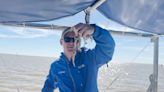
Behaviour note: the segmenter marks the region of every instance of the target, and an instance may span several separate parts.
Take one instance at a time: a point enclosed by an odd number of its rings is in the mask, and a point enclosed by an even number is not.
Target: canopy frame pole
[[[157,92],[158,82],[158,61],[159,47],[159,38],[160,37],[156,36],[153,38],[154,46],[154,58],[153,71],[153,81],[154,79],[153,83],[154,85],[153,92]]]
[[[86,9],[85,11],[95,11],[99,6],[103,4],[106,0],[98,0],[96,3]]]
[[[157,92],[158,90],[158,61],[159,47],[159,36],[157,35],[158,36],[153,36],[153,38],[151,38],[151,42],[155,43],[154,44],[154,52],[153,65],[153,74],[150,75],[150,78],[152,75],[152,80],[150,79],[151,84],[150,85],[147,92]]]
[[[90,14],[91,12],[96,10],[99,6],[103,4],[106,0],[98,0],[96,3],[84,10],[84,11],[86,15],[85,16],[85,20],[86,24],[89,24],[90,22]]]

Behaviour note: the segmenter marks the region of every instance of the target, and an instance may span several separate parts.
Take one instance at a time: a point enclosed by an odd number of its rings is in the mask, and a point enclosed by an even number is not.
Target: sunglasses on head
[[[75,42],[75,39],[77,38],[71,37],[64,37],[64,41],[67,42]]]

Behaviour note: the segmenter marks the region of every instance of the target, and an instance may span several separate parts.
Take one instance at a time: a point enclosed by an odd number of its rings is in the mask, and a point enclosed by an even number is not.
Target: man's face
[[[61,44],[62,44],[64,49],[64,53],[71,55],[75,54],[74,53],[74,49],[77,48],[74,46],[78,44],[78,43],[75,39],[75,33],[73,32],[69,32],[66,34],[65,35],[61,40]]]

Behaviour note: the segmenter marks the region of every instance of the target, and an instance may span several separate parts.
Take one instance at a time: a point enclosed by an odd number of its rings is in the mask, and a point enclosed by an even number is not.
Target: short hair
[[[69,27],[64,30],[63,31],[61,37],[61,39],[64,38],[64,37],[67,33],[72,32],[74,33],[74,29],[76,28],[73,27]],[[80,39],[80,37],[76,37],[79,39]]]
[[[69,32],[71,32],[71,27],[69,27],[64,30],[63,31],[61,37],[61,38],[65,38],[63,37]]]
[[[69,27],[64,30],[63,31],[61,37],[62,40],[66,34],[70,32],[74,32],[73,29],[74,31],[74,27]],[[77,47],[77,50],[80,51],[82,50],[80,48],[81,44],[81,40],[79,36],[75,39],[78,39],[78,43],[79,43]]]
[[[62,40],[66,34],[70,32],[74,32],[73,29],[74,31],[74,27],[69,27],[64,30],[63,31],[61,37]],[[75,38],[79,40],[77,41],[81,43],[81,40],[79,36]]]

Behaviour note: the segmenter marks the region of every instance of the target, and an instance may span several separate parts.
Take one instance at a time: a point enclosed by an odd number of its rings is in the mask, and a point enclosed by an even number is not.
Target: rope
[[[150,42],[146,44],[138,53],[134,58],[132,58],[130,62],[134,62],[141,54],[145,49],[149,46]]]
[[[132,59],[130,62],[132,62],[136,60],[147,47],[149,46],[150,42],[148,43],[139,51],[137,55],[133,58]],[[118,80],[121,75],[121,72],[116,78],[115,77],[107,88],[109,88]],[[125,70],[125,67],[122,69]],[[126,72],[123,73],[126,74]],[[128,63],[127,65],[129,65]],[[127,68],[127,67],[126,66],[126,68]]]

